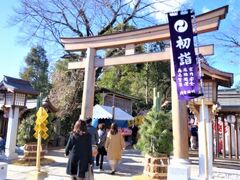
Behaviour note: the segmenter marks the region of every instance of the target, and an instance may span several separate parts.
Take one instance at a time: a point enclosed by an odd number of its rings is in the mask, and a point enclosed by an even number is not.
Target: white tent
[[[112,114],[113,108],[109,106],[98,105],[98,104],[94,106],[93,111],[93,117],[91,118],[96,119],[112,119],[113,112]],[[115,114],[114,112],[115,118],[113,119],[118,120],[132,120],[134,119],[133,116],[132,116],[126,112],[121,109],[117,107],[115,107]]]

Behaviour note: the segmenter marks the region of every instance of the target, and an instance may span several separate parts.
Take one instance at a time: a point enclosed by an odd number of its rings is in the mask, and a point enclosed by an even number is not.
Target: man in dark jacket
[[[89,134],[91,134],[92,145],[97,145],[99,137],[98,134],[97,129],[91,125],[92,119],[93,118],[88,118],[86,122],[87,124],[87,130]]]
[[[137,140],[138,128],[134,123],[131,128],[132,132],[132,145],[136,144],[137,142]]]
[[[97,145],[98,143],[99,138],[98,133],[96,128],[91,125],[92,119],[93,118],[87,118],[87,122],[86,120],[87,126],[87,131],[91,136],[91,141],[92,145]],[[94,157],[92,157],[93,163],[94,161]],[[93,164],[94,166],[94,163]]]

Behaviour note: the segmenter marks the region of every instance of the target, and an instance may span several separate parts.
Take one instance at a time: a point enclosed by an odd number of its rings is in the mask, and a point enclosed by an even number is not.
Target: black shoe
[[[114,175],[115,173],[115,171],[111,171],[111,173],[109,174]]]

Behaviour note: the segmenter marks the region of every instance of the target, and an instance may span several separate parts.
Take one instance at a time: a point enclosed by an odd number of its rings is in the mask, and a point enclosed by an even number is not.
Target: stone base
[[[9,160],[13,160],[18,158],[18,154],[16,153],[10,153],[10,154],[6,152],[5,153],[4,159]]]
[[[0,179],[7,179],[7,168],[8,164],[3,162],[0,162]]]
[[[172,161],[168,167],[168,180],[188,180],[190,177],[190,169],[186,164],[176,163],[172,163]]]
[[[148,176],[149,180],[159,180],[159,179],[163,180],[167,180],[167,173],[169,162],[169,158],[165,155],[164,155],[161,157],[154,157],[147,155],[145,157],[144,174],[144,175]]]
[[[48,173],[46,172],[41,172],[43,171],[39,172],[32,172],[29,174],[28,175],[26,179],[27,180],[43,180],[48,177]]]
[[[24,147],[24,156],[23,158],[27,160],[36,160],[37,152],[37,144],[35,143],[28,143],[30,144],[25,144]],[[43,159],[45,154],[46,154],[45,148],[47,147],[43,144],[42,143],[40,150],[40,159]]]

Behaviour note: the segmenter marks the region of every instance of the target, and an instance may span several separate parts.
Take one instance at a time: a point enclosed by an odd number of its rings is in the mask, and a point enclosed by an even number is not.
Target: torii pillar
[[[186,180],[190,178],[190,169],[188,165],[190,162],[189,163],[188,142],[188,121],[187,104],[185,100],[180,101],[178,100],[177,87],[176,82],[175,82],[173,77],[175,76],[173,58],[171,52],[171,77],[172,75],[171,84],[171,96],[172,104],[172,113],[173,141],[173,158],[170,162],[170,164],[168,168],[168,179],[171,180],[179,179],[180,180]]]
[[[86,63],[85,70],[84,83],[82,99],[82,105],[80,119],[85,120],[86,120],[87,117],[92,117],[93,108],[94,100],[95,82],[95,74],[96,72],[94,66],[95,59],[96,53],[96,49],[92,48],[88,48],[87,51],[87,56],[85,61]]]
[[[170,36],[168,24],[165,24],[157,26],[125,32],[101,36],[80,38],[61,38],[62,43],[64,44],[65,50],[72,51],[87,51],[87,57],[81,62],[73,62],[68,64],[68,68],[71,69],[85,68],[84,89],[82,100],[82,111],[81,116],[84,120],[88,116],[92,116],[95,78],[95,68],[109,66],[125,64],[141,63],[170,60],[170,49],[164,52],[147,54],[134,54],[134,49],[136,44],[166,40],[170,39]],[[176,87],[176,83],[172,80],[172,100],[173,130],[174,140],[173,138],[174,152],[173,162],[177,162],[177,164],[185,164],[188,160],[188,132],[186,106],[186,102],[182,101],[178,101]],[[220,21],[225,18],[227,12],[228,6],[222,7],[196,17],[197,29],[198,34],[214,31],[218,29]],[[101,59],[97,58],[94,58],[98,49],[110,48],[114,48],[116,47],[125,47],[126,51],[124,56]],[[200,53],[204,55],[212,55],[213,48],[207,46],[202,49],[200,47]],[[187,168],[184,172],[186,176],[189,176]],[[173,172],[176,175],[182,171],[177,172]],[[178,179],[184,179],[178,176]],[[171,75],[173,76],[173,71]]]

